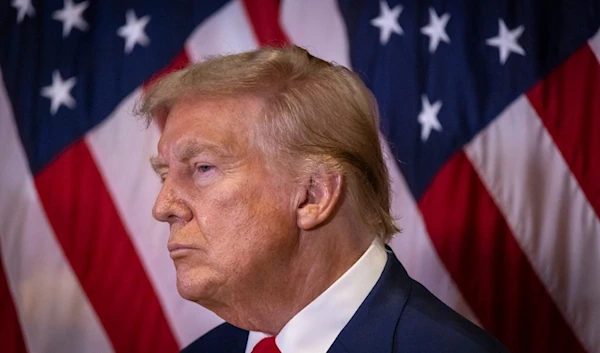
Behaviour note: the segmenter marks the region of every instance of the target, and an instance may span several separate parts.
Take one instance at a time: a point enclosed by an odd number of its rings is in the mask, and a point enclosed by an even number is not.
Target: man
[[[187,347],[184,352],[280,352],[284,353],[367,352],[498,352],[505,350],[495,339],[448,308],[408,275],[385,243],[398,231],[389,212],[390,204],[388,178],[379,143],[377,105],[372,95],[356,75],[344,68],[322,61],[296,46],[283,49],[270,48],[207,60],[166,76],[148,91],[140,105],[140,112],[150,120],[165,121],[157,156],[150,161],[163,183],[153,210],[153,217],[170,225],[168,248],[176,268],[179,295],[206,307],[227,321]]]

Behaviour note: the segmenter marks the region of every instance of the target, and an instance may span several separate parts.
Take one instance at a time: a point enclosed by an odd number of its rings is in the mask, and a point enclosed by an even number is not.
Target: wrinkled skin
[[[261,109],[261,101],[250,98],[210,100],[183,100],[176,104],[169,113],[158,148],[159,165],[155,169],[164,181],[153,210],[154,218],[170,223],[169,249],[176,268],[178,290],[183,297],[209,307],[240,301],[234,297],[254,292],[258,294],[271,286],[271,282],[280,280],[288,259],[296,246],[298,231],[295,218],[298,199],[294,199],[295,186],[291,181],[269,171],[266,166],[266,157],[249,140],[249,131]]]

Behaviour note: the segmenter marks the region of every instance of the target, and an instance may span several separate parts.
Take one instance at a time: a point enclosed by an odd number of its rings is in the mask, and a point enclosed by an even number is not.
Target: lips
[[[167,246],[169,252],[173,252],[179,250],[191,250],[196,248],[190,245],[189,245],[177,243],[169,243]]]

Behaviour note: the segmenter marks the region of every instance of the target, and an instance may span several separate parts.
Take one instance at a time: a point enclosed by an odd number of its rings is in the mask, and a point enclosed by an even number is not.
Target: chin
[[[177,290],[180,296],[185,299],[191,301],[196,302],[197,298],[202,296],[197,289],[192,286],[186,285],[188,284],[180,284],[178,280],[177,289]]]
[[[196,302],[200,304],[209,301],[215,293],[217,287],[216,281],[209,279],[205,272],[195,273],[200,271],[181,271],[177,270],[177,289],[180,296],[185,299],[191,301]]]

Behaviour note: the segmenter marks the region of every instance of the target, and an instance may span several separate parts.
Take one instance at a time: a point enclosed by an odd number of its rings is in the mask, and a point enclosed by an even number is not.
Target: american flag
[[[130,115],[146,85],[160,75],[212,55],[240,52],[266,45],[298,44],[319,57],[347,66],[361,75],[378,99],[382,117],[381,131],[393,188],[393,212],[403,230],[390,244],[410,273],[447,304],[497,337],[513,352],[600,352],[600,0],[548,1],[266,0],[194,1],[4,0],[0,6],[0,344],[1,352],[175,352],[223,321],[212,313],[180,298],[176,291],[174,269],[166,249],[168,229],[151,218],[151,209],[160,185],[147,160],[155,151],[161,127],[146,127]]]

